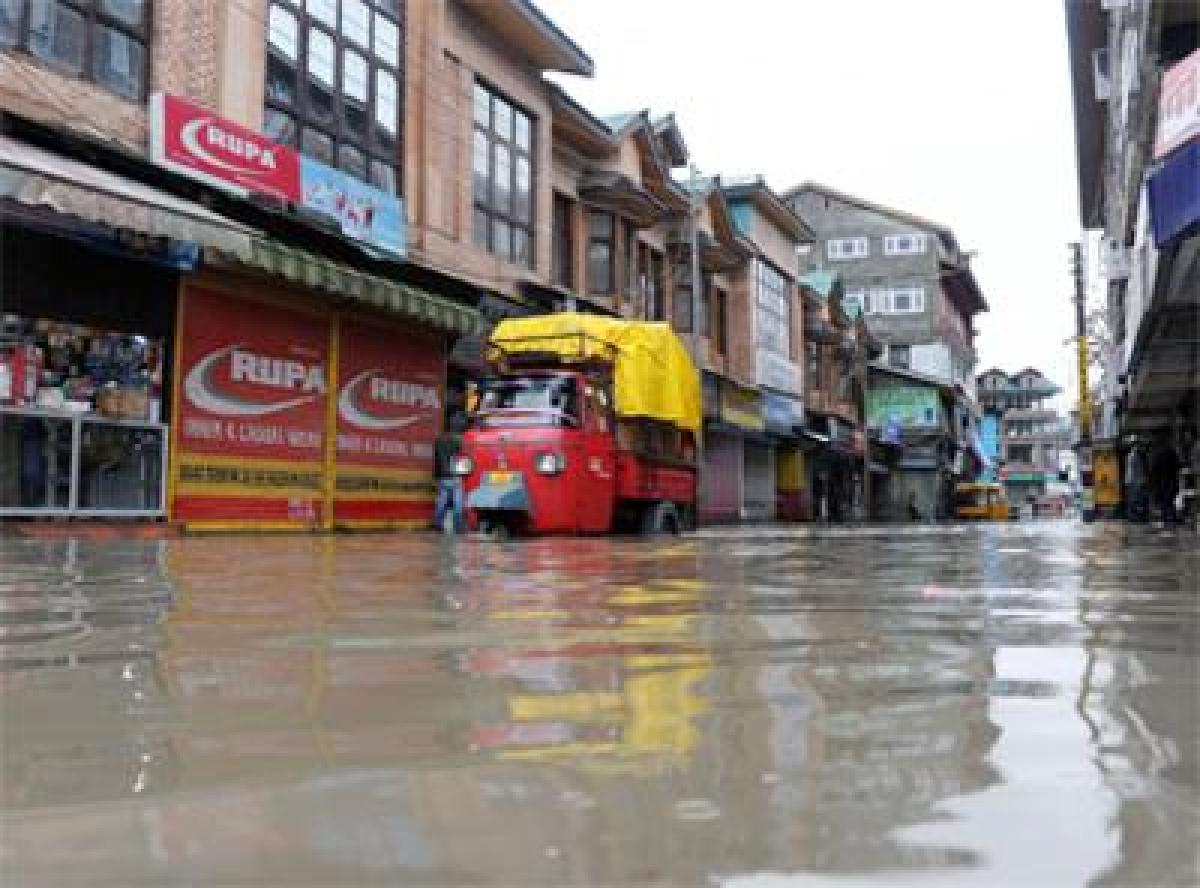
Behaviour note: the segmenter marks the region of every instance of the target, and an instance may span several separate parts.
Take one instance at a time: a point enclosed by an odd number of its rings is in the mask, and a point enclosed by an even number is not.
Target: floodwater
[[[483,542],[428,536],[209,538],[136,542],[0,539],[0,698],[3,804],[0,826],[0,884],[11,886],[693,885],[762,888],[821,885],[1020,886],[1194,886],[1200,881],[1200,789],[1198,785],[1200,572],[1196,535],[1114,525],[1035,522],[967,527],[709,532],[689,539]]]

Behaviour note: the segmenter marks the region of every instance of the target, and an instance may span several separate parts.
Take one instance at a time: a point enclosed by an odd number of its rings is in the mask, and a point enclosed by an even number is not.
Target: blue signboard
[[[406,226],[402,201],[397,197],[338,170],[306,157],[301,157],[301,201],[304,208],[334,219],[345,236],[400,258],[406,256]]]
[[[1151,219],[1155,247],[1161,249],[1167,244],[1200,223],[1200,141],[1196,141],[1180,150],[1170,158],[1150,177],[1148,189]]]
[[[766,430],[781,435],[794,436],[798,434],[797,428],[805,425],[805,417],[803,404],[797,399],[767,391],[763,391],[763,405]]]

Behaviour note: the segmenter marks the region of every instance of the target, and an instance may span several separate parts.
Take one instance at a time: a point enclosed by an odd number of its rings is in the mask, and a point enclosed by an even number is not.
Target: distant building
[[[809,269],[836,271],[844,285],[844,308],[850,316],[864,315],[871,336],[883,346],[885,356],[874,368],[913,376],[901,385],[922,391],[913,402],[937,404],[936,421],[907,429],[898,468],[899,476],[891,486],[890,512],[901,518],[909,493],[919,498],[923,515],[948,516],[955,481],[975,479],[987,466],[979,438],[979,413],[974,390],[974,317],[989,308],[969,266],[970,254],[961,249],[952,231],[943,225],[814,183],[804,183],[784,193],[784,198],[816,233],[816,244],[806,258]]]
[[[1062,390],[1036,369],[1030,367],[1011,375],[993,367],[977,378],[978,399],[984,416],[980,427],[995,430],[996,450],[987,454],[997,462],[996,478],[1005,484],[1010,499],[1013,503],[1041,499],[1056,483],[1063,464],[1062,452],[1070,447],[1070,431],[1062,416],[1045,402]],[[987,441],[991,434],[982,436]]]

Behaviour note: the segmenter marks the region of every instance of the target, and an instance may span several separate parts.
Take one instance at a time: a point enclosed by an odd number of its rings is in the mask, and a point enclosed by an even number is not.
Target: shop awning
[[[236,254],[249,253],[252,230],[213,212],[201,205],[97,167],[0,135],[0,200],[8,199],[30,207],[39,207],[97,224],[114,231],[129,230],[152,237],[194,243]]]
[[[353,269],[331,260],[258,236],[253,236],[244,254],[215,250],[206,250],[205,259],[220,264],[241,264],[301,285],[353,300],[390,313],[404,316],[459,335],[475,335],[485,330],[482,316],[476,309],[456,303],[417,287]]]

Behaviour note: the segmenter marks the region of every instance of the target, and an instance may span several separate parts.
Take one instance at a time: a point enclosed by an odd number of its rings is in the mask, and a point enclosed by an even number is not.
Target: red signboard
[[[1178,147],[1200,136],[1200,50],[1196,50],[1165,72],[1161,81],[1159,96],[1159,108],[1154,157],[1160,159]]]
[[[340,322],[337,412],[337,497],[334,516],[346,520],[413,520],[428,517],[432,503],[432,472],[435,440],[440,431],[443,401],[444,347],[440,340],[412,331],[377,325],[346,317]]]
[[[151,100],[151,153],[155,162],[183,174],[239,193],[256,192],[295,202],[301,199],[299,154],[247,128],[222,118],[199,106],[180,98],[157,92]]]
[[[179,344],[179,389],[175,394],[177,404],[175,513],[180,519],[269,519],[310,522],[317,520],[322,491],[323,435],[326,400],[328,319],[191,286],[183,298]]]

